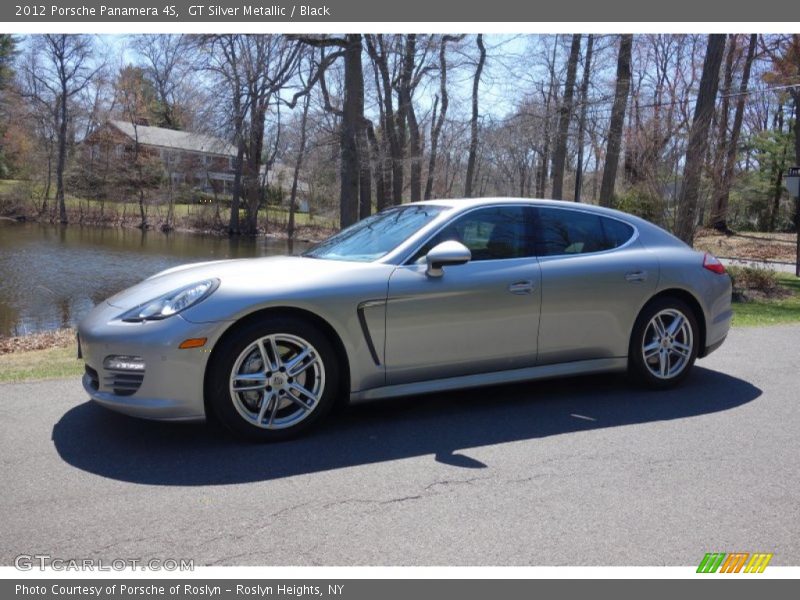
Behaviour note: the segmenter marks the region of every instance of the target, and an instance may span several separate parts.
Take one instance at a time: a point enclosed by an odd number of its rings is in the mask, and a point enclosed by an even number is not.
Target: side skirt
[[[627,357],[596,359],[531,367],[519,369],[462,376],[395,385],[390,385],[351,393],[350,400],[366,400],[432,393],[467,388],[481,387],[526,381],[575,375],[607,372],[626,371],[628,361]]]

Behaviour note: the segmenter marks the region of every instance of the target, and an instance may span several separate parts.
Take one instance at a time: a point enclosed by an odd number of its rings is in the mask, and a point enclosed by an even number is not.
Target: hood
[[[345,273],[369,268],[375,263],[365,263],[284,256],[274,256],[261,258],[225,260],[182,265],[160,272],[106,300],[109,305],[122,309],[131,309],[182,287],[208,279],[215,278],[220,279],[220,289],[215,294],[237,288],[241,289],[257,287],[267,295],[271,290],[277,293],[290,287],[297,287],[333,281],[341,281],[340,277]]]

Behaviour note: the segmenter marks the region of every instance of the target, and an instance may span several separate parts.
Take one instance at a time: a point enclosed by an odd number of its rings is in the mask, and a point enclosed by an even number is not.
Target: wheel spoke
[[[669,362],[667,354],[663,349],[659,353],[659,371],[662,377],[664,377],[667,375],[667,371],[669,366]]]
[[[266,385],[264,384],[256,384],[258,385],[244,386],[234,387],[233,390],[237,393],[241,393],[253,391],[260,391],[265,389]]]
[[[273,360],[270,361],[271,370],[275,371],[279,369],[282,365],[282,361],[280,353],[278,349],[276,341],[274,336],[270,336],[268,339],[271,355],[272,353]]]
[[[643,349],[644,358],[649,359],[655,356],[659,352],[660,348],[660,343],[656,340],[644,346]]]
[[[309,411],[313,408],[313,404],[311,405],[308,404],[291,390],[287,390],[287,397],[295,404],[305,411]]]
[[[251,381],[266,382],[268,377],[263,373],[240,373],[233,376],[234,381]]]
[[[273,405],[271,411],[268,425],[271,427],[272,426],[280,404],[279,398],[277,393],[273,393],[272,397],[273,399]]]
[[[657,333],[658,337],[663,337],[666,332],[663,322],[660,315],[658,315],[653,319],[653,323]]]
[[[687,345],[678,342],[674,342],[672,346],[672,351],[676,354],[685,358],[690,356],[691,352],[691,347]]]
[[[257,421],[258,424],[262,424],[267,410],[270,403],[274,399],[274,394],[270,393],[271,394],[263,393]]]
[[[267,381],[266,376],[262,373],[255,373],[251,374],[240,374],[233,376],[232,390],[238,393],[240,392],[257,391],[265,389],[267,385]],[[245,385],[240,384],[245,383]]]
[[[316,395],[304,387],[294,382],[289,385],[290,390],[301,394],[305,396],[310,400],[310,404],[312,405],[316,403],[318,399]]]
[[[675,315],[675,317],[666,332],[671,336],[675,336],[685,322],[685,317],[679,313]]]
[[[314,355],[306,362],[295,362],[295,360],[292,361],[291,366],[287,363],[287,374],[292,377],[296,377],[304,372],[318,361],[318,355]]]

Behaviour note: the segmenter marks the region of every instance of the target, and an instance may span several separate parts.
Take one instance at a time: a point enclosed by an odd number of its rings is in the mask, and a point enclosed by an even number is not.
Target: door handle
[[[530,294],[533,290],[534,286],[532,280],[524,280],[511,283],[508,287],[508,291],[513,294],[521,295]]]
[[[625,280],[633,283],[638,282],[642,282],[646,281],[648,276],[647,271],[639,270],[635,271],[631,271],[625,274]]]

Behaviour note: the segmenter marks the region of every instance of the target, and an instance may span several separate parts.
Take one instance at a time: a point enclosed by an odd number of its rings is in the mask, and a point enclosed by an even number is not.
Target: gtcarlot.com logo
[[[147,559],[135,558],[116,558],[112,560],[106,560],[98,558],[67,558],[53,557],[47,554],[24,554],[16,556],[13,564],[17,570],[25,571],[50,569],[56,571],[123,571],[127,570],[156,571],[194,571],[194,560],[182,558],[151,558]]]
[[[706,553],[695,572],[699,573],[763,573],[773,556],[773,553],[754,553],[738,552],[736,553]]]

